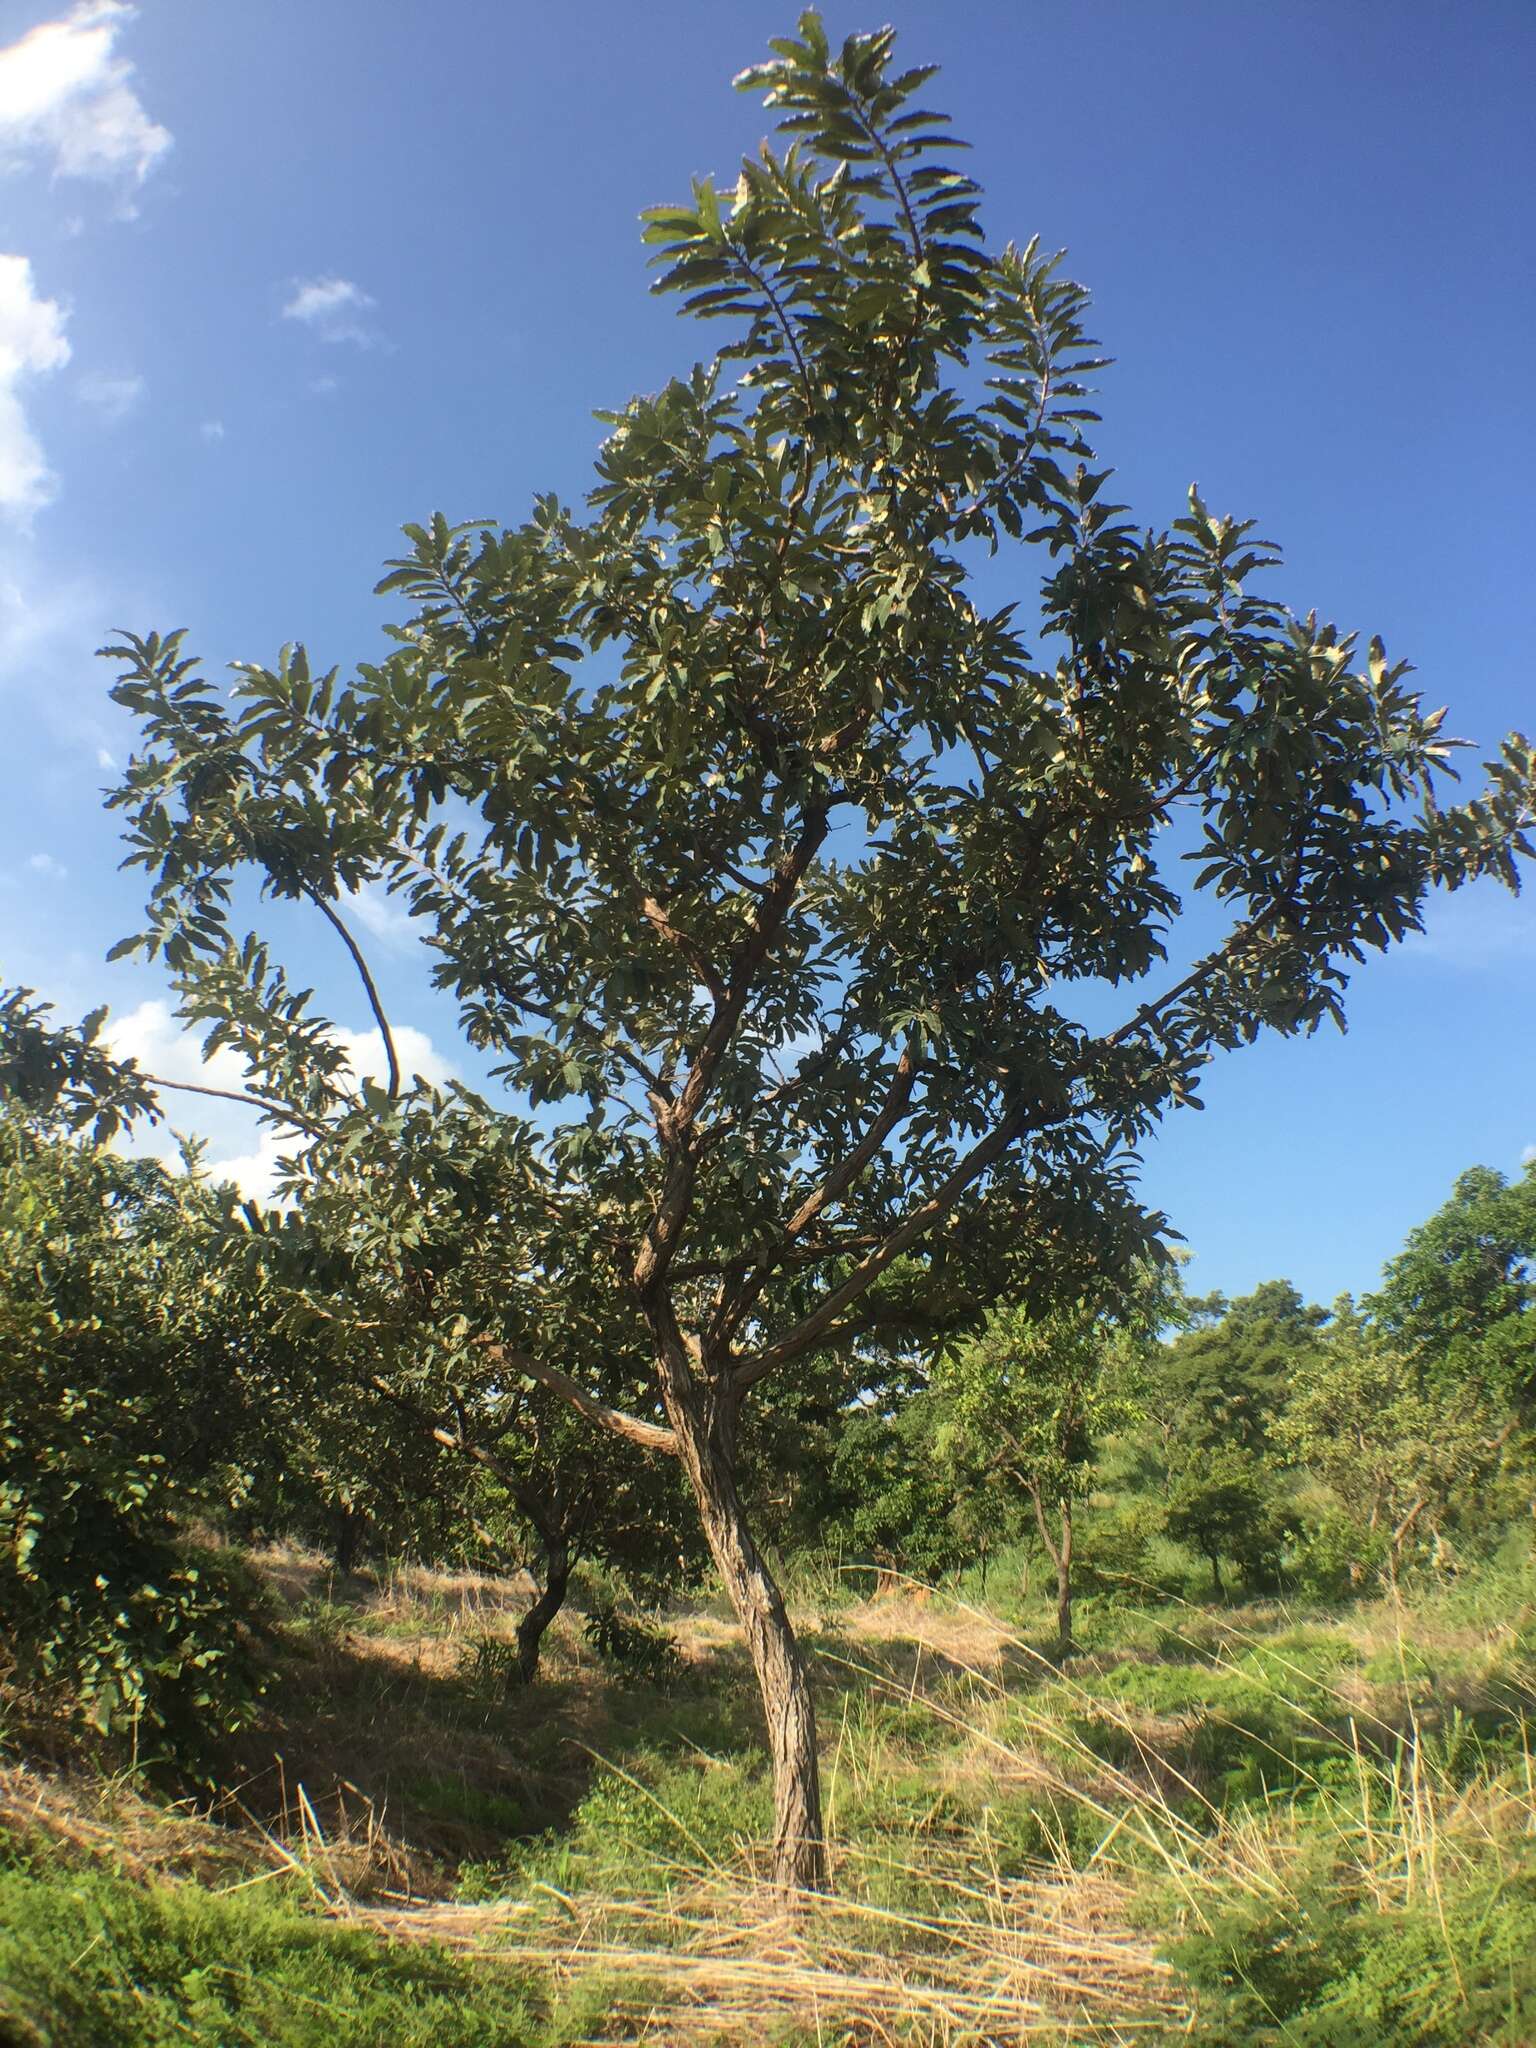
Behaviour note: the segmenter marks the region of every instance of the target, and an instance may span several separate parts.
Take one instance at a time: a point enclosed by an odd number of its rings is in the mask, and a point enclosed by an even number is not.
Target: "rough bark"
[[[563,1605],[570,1577],[570,1554],[564,1540],[545,1541],[544,1584],[533,1603],[519,1621],[516,1632],[518,1680],[522,1685],[531,1684],[536,1676],[543,1636]]]
[[[1073,1514],[1070,1494],[1064,1494],[1060,1501],[1061,1532],[1059,1540],[1053,1538],[1045,1512],[1041,1493],[1037,1485],[1028,1487],[1042,1541],[1056,1572],[1057,1594],[1057,1626],[1059,1653],[1065,1656],[1072,1648],[1072,1608]]]
[[[814,1707],[807,1672],[781,1593],[751,1535],[735,1481],[736,1399],[724,1374],[712,1380],[671,1343],[661,1369],[666,1404],[712,1556],[745,1635],[761,1697],[773,1775],[775,1817],[771,1867],[775,1888],[784,1896],[825,1889],[827,1878]]]

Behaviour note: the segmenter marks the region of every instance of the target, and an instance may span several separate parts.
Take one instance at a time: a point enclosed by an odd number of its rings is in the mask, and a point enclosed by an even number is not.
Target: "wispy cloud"
[[[16,163],[38,155],[50,161],[53,175],[139,186],[172,145],[171,133],[148,115],[133,86],[134,66],[114,52],[119,33],[135,19],[136,9],[119,0],[86,0],[62,18],[41,24],[0,51],[0,155]]]
[[[23,522],[54,495],[55,480],[22,405],[21,388],[28,377],[58,370],[70,359],[70,348],[64,334],[65,317],[58,303],[36,294],[30,261],[22,255],[0,254],[0,510]]]
[[[364,347],[374,346],[380,337],[369,316],[376,308],[376,301],[352,281],[335,275],[295,281],[281,316],[306,325],[325,343],[350,343]]]
[[[392,896],[378,884],[365,884],[359,889],[350,893],[346,900],[348,910],[371,935],[391,949],[400,949],[415,942],[419,933],[415,922],[400,897]]]
[[[1435,894],[1427,907],[1425,932],[1407,938],[1402,949],[1404,956],[1424,964],[1463,972],[1536,965],[1536,898],[1526,894],[1516,898],[1494,879],[1482,879],[1450,895]]]
[[[68,871],[67,867],[46,851],[37,851],[28,856],[25,865],[28,871],[45,879],[62,880],[67,879]]]
[[[93,372],[82,377],[76,388],[79,399],[98,413],[105,422],[114,424],[124,419],[142,402],[146,389],[144,377],[137,375],[114,376]]]
[[[211,419],[202,422],[199,431],[201,438],[209,444],[222,442],[226,437],[226,429],[221,419]]]

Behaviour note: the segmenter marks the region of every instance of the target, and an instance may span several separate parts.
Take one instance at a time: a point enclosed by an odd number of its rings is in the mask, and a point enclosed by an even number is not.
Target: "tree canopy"
[[[907,1258],[934,1284],[1048,1307],[1132,1276],[1165,1227],[1136,1200],[1136,1148],[1219,1050],[1340,1020],[1350,968],[1420,925],[1429,887],[1515,872],[1529,846],[1536,754],[1509,740],[1473,801],[1441,801],[1455,746],[1388,656],[1269,594],[1276,550],[1195,493],[1169,528],[1135,525],[1094,463],[1086,294],[1038,244],[989,243],[950,122],[923,104],[932,68],[898,70],[888,28],[833,44],[813,12],[737,83],[765,98],[784,140],[644,219],[662,291],[723,331],[723,346],[661,389],[609,413],[586,506],[539,497],[526,521],[415,524],[379,588],[406,608],[384,659],[320,673],[300,647],[213,685],[175,634],[124,635],[109,651],[143,740],[114,798],[151,893],[137,949],[171,969],[183,1017],[244,1058],[254,1101],[290,1139],[286,1187],[303,1198],[310,1312],[340,1315],[326,1271],[345,1269],[345,1313],[388,1376],[529,1377],[634,1448],[679,1456],[759,1671],[774,1753],[781,1880],[822,1876],[813,1712],[792,1631],[740,1507],[735,1456],[741,1404],[768,1376],[880,1326],[885,1276]],[[434,1087],[406,1073],[348,907],[359,888],[387,889],[415,921],[487,1084]],[[244,877],[328,924],[385,1040],[387,1082],[359,1081],[318,1001],[243,917]],[[1005,556],[1020,597],[984,604],[972,570],[987,553]],[[1192,896],[1225,913],[1224,934],[1195,943],[1179,920]],[[1124,989],[1120,1022],[1090,1029],[1074,996]]]

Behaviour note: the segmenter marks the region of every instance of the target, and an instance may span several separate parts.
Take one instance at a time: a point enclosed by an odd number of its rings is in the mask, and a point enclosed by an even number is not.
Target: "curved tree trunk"
[[[692,1485],[710,1551],[744,1631],[762,1701],[773,1774],[775,1818],[772,1861],[774,1887],[784,1896],[825,1889],[827,1879],[814,1707],[806,1668],[781,1594],[750,1532],[735,1481],[735,1401],[706,1386],[691,1369],[674,1365],[662,1374],[668,1412],[676,1432],[681,1461]]]
[[[570,1554],[564,1539],[546,1539],[544,1543],[545,1553],[544,1585],[533,1604],[521,1618],[516,1629],[518,1681],[524,1685],[531,1684],[536,1676],[543,1636],[563,1605],[570,1577]]]

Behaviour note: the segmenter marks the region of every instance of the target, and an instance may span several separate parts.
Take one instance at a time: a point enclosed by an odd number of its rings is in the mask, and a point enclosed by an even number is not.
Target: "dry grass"
[[[247,1779],[212,1813],[145,1800],[127,1781],[0,1770],[0,1826],[139,1878],[159,1876],[227,1892],[281,1878],[302,1885],[327,1914],[396,1942],[439,1944],[580,1995],[601,1986],[609,2018],[585,2040],[615,2043],[759,2043],[792,2029],[806,2043],[960,2045],[1169,2037],[1193,2024],[1187,1997],[1157,1949],[1175,1928],[1208,1928],[1235,1898],[1300,1916],[1308,1852],[1323,1834],[1381,1916],[1441,1899],[1536,1836],[1536,1768],[1457,1771],[1438,1761],[1407,1684],[1366,1681],[1360,1663],[1442,1654],[1475,1675],[1498,1666],[1504,1632],[1462,1624],[1435,1632],[1387,1607],[1302,1635],[1294,1661],[1272,1610],[1158,1618],[1159,1650],[1131,1647],[1058,1667],[991,1613],[907,1591],[800,1615],[822,1691],[833,1893],[781,1909],[745,1832],[707,1849],[677,1817],[665,1851],[650,1845],[568,1885],[551,1881],[549,1860],[514,1862],[504,1896],[473,1905],[451,1897],[458,1862],[486,1853],[473,1821],[434,1821],[402,1791],[426,1767],[482,1798],[536,1779],[566,1818],[605,1776],[654,1796],[624,1769],[626,1733],[654,1741],[674,1708],[653,1698],[648,1721],[631,1722],[568,1618],[557,1629],[547,1682],[501,1703],[476,1702],[462,1685],[462,1653],[477,1636],[510,1636],[523,1601],[501,1581],[413,1570],[333,1583],[321,1561],[288,1550],[259,1560],[294,1615],[315,1618],[313,1637],[281,1675],[275,1715],[254,1742]],[[1291,1778],[1303,1799],[1233,1807],[1187,1754],[1195,1717],[1136,1698],[1136,1675],[1162,1667],[1263,1684],[1332,1755],[1329,1781]],[[675,1621],[698,1700],[720,1717],[747,1682],[737,1629],[703,1610]],[[1031,1868],[990,1836],[990,1818],[1023,1802],[1045,1821],[1047,1842]],[[742,1758],[697,1750],[681,1733],[667,1783],[743,1774]],[[1147,1926],[1149,1888],[1164,1900],[1165,1927]],[[1092,1726],[1123,1738],[1107,1755]],[[1351,1659],[1326,1669],[1331,1641]]]
[[[947,1873],[929,1864],[923,1878],[949,1897],[948,1908],[908,1914],[852,1899],[803,1898],[786,1912],[765,1885],[743,1875],[678,1873],[678,1886],[663,1905],[551,1893],[515,1902],[431,1906],[409,1914],[368,1908],[366,1921],[394,1939],[427,1940],[541,1972],[565,1986],[595,1974],[616,1985],[618,2032],[605,2032],[604,2041],[761,2041],[775,2022],[837,2028],[836,2039],[945,2044],[1075,2039],[1120,2040],[1181,2024],[1188,2010],[1150,1942],[1127,1929],[1125,1885],[1107,1873],[1009,1883],[964,1864]]]

